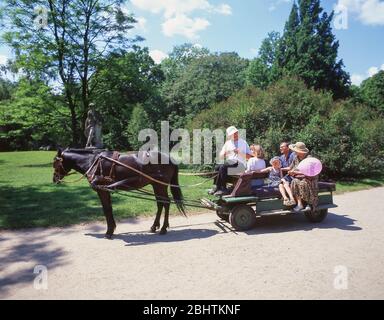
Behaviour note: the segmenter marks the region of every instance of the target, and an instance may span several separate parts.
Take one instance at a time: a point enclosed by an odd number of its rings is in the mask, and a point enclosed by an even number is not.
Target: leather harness
[[[116,165],[113,161],[108,175],[104,175],[102,162],[103,158],[99,156],[97,160],[97,165],[96,163],[87,176],[88,181],[91,183],[97,178],[100,183],[100,180],[104,181],[102,182],[110,183],[115,181],[115,169]],[[111,158],[117,162],[120,156],[120,152],[114,151]],[[99,169],[99,175],[96,175],[96,174]]]

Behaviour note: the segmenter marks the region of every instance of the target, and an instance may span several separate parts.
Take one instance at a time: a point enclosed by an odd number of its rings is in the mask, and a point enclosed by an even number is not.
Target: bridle
[[[61,152],[61,157],[57,156],[54,159],[53,168],[54,166],[54,182],[58,184],[61,183],[74,183],[78,182],[88,176],[97,163],[99,163],[99,157],[96,157],[92,164],[86,172],[79,178],[73,181],[65,181],[63,180],[65,177],[76,173],[75,171],[71,172],[70,173],[71,169],[67,170],[65,169],[63,164],[64,158],[63,159],[64,152]]]
[[[53,168],[54,166],[54,178],[56,183],[58,183],[62,182],[63,178],[69,175],[70,175],[70,170],[67,171],[64,167],[63,162],[63,157],[59,157],[57,155],[54,159]]]

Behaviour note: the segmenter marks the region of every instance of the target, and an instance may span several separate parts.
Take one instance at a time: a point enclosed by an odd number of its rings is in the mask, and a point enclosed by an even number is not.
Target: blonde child
[[[296,203],[292,194],[292,192],[288,183],[284,183],[283,177],[283,173],[281,169],[281,162],[280,158],[276,156],[277,157],[273,157],[270,161],[271,167],[261,170],[261,172],[269,172],[269,176],[268,178],[269,180],[268,187],[279,187],[279,190],[283,197],[284,205],[289,206],[295,205]],[[288,197],[287,195],[288,192]]]

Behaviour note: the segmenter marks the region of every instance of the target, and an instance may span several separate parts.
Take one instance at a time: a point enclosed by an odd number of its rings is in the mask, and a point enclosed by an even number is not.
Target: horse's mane
[[[95,160],[98,155],[103,152],[107,151],[109,150],[103,149],[90,149],[72,148],[67,148],[61,152],[64,153],[66,152],[73,155],[70,157],[74,156],[73,160],[79,157],[85,157],[88,165],[89,168]]]
[[[96,154],[109,150],[103,149],[82,149],[72,148],[68,148],[64,150],[64,151],[68,152],[84,154]]]

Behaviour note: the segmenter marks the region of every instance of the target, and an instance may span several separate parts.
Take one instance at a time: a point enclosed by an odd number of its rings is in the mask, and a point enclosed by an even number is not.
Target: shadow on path
[[[46,267],[49,273],[52,269],[66,264],[66,253],[64,249],[56,247],[53,247],[50,241],[40,240],[35,240],[27,236],[19,235],[24,238],[21,243],[16,244],[6,249],[1,250],[0,255],[0,298],[4,298],[8,296],[11,290],[17,290],[17,286],[23,286],[27,285],[33,287],[35,278],[38,276],[38,273],[34,273],[34,269],[38,264]],[[38,291],[36,291],[36,295],[38,295]]]
[[[88,186],[78,185],[74,186],[62,185],[58,186],[51,184],[45,185],[30,185],[23,187],[14,187],[10,185],[0,185],[0,229],[28,228],[35,227],[57,226],[61,227],[83,222],[94,221],[103,217],[103,212],[97,194]],[[114,204],[118,204],[121,200],[117,198],[113,200]]]
[[[211,237],[219,233],[217,230],[205,229],[184,229],[180,230],[170,229],[166,235],[161,235],[157,232],[156,234],[147,232],[148,233],[136,232],[121,233],[113,236],[113,240],[121,240],[128,244],[126,246],[133,246],[146,245],[160,243],[164,243],[186,241],[196,239],[202,239]],[[87,233],[86,236],[91,236],[100,239],[104,239],[104,234]]]
[[[255,228],[246,232],[248,235],[257,235],[271,233],[276,233],[298,231],[309,231],[315,229],[337,229],[347,231],[358,231],[363,229],[354,223],[357,221],[344,214],[340,214],[328,213],[328,214],[324,221],[319,223],[312,223],[307,220],[303,214],[299,214],[280,216],[266,216],[258,219]]]

